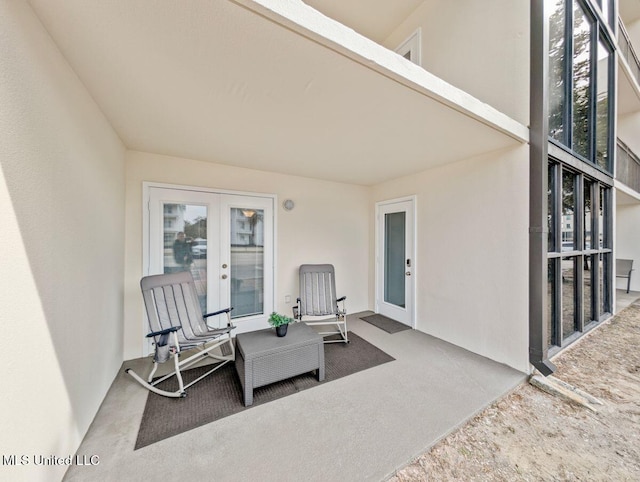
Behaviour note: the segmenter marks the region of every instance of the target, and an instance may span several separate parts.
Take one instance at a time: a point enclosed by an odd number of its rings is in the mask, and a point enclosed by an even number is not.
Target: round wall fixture
[[[283,207],[286,211],[290,211],[294,208],[295,204],[294,203],[291,199],[288,199],[283,202]]]

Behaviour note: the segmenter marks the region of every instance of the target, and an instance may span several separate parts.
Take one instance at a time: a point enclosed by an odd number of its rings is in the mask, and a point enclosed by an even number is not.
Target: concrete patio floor
[[[616,289],[616,314],[620,311],[630,305],[640,297],[640,292],[635,291],[631,291],[627,294],[625,290]]]
[[[134,445],[148,392],[120,371],[77,453],[82,456],[99,455],[100,463],[96,466],[72,466],[65,477],[65,481],[106,480],[146,480],[158,478],[197,479],[228,481],[304,480],[308,481],[383,480],[497,399],[525,380],[525,374],[415,330],[408,330],[391,335],[359,319],[370,312],[349,315],[349,329],[395,358],[392,362],[253,408],[134,451]],[[149,363],[148,358],[124,363],[137,369]]]

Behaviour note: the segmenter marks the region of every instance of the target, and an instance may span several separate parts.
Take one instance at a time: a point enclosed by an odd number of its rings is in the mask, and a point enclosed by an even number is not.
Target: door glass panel
[[[610,291],[611,253],[602,253],[599,255],[600,261],[598,266],[599,272],[599,312],[598,314],[600,318],[606,313],[611,312],[610,303]]]
[[[547,338],[549,347],[559,344],[556,339],[557,326],[556,309],[557,304],[556,293],[556,273],[557,259],[548,259],[547,286],[547,314],[549,322],[547,328]]]
[[[170,273],[178,271],[191,271],[195,282],[201,309],[203,313],[207,311],[207,207],[202,205],[163,203],[163,236],[164,240],[163,261],[163,273]]]
[[[406,245],[405,238],[406,212],[398,212],[385,214],[385,223],[384,244],[385,248],[384,259],[384,301],[403,308],[405,307],[405,249]]]
[[[584,182],[584,193],[583,197],[584,201],[584,209],[583,207],[584,221],[583,223],[584,227],[584,249],[588,250],[592,249],[592,183],[586,179]]]
[[[584,324],[586,325],[593,320],[598,318],[594,316],[593,303],[593,297],[592,268],[593,264],[591,256],[583,256],[583,308]]]
[[[230,208],[230,243],[231,247],[230,260],[230,286],[231,306],[235,309],[231,312],[232,318],[237,318],[264,313],[264,210],[260,209],[240,208]]]
[[[610,248],[609,237],[609,233],[607,232],[607,228],[606,217],[608,212],[607,199],[607,190],[602,186],[599,191],[598,221],[599,233],[599,244],[598,242],[600,248]]]
[[[575,207],[575,193],[576,175],[568,171],[563,171],[562,178],[563,185],[562,198],[562,225],[561,229],[562,237],[562,251],[571,251],[575,249]]]
[[[562,274],[562,334],[564,340],[576,331],[576,291],[575,262],[576,258],[562,258],[561,264]]]

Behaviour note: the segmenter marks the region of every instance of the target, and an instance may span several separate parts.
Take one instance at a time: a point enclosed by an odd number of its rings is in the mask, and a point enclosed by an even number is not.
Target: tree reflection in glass
[[[611,55],[609,50],[601,40],[598,44],[598,54],[597,77],[596,87],[597,91],[596,104],[596,150],[595,162],[602,168],[608,171],[612,171],[609,162],[608,148],[609,130],[609,66]]]
[[[562,213],[561,226],[562,242],[561,251],[571,251],[576,249],[575,242],[575,195],[576,175],[569,171],[563,171],[562,178]]]
[[[566,144],[564,122],[565,101],[566,97],[565,92],[565,71],[566,67],[565,44],[565,23],[566,17],[565,0],[552,0],[548,2],[551,10],[549,29],[549,136],[557,140]]]
[[[573,33],[573,112],[572,135],[572,150],[589,160],[591,151],[590,142],[591,79],[591,37],[592,25],[578,1],[574,0],[573,5],[574,18]]]

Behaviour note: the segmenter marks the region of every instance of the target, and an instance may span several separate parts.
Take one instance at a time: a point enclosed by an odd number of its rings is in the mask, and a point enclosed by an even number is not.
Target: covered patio
[[[67,479],[147,478],[157,474],[205,474],[222,480],[284,475],[323,478],[383,478],[520,381],[527,369],[527,100],[518,92],[527,79],[520,67],[506,109],[481,94],[488,81],[475,93],[424,69],[299,2],[241,0],[158,6],[153,2],[1,2],[3,69],[1,83],[3,142],[0,178],[4,225],[3,268],[9,274],[1,297],[10,340],[8,359],[23,362],[6,379],[20,397],[5,394],[3,453],[66,457],[73,453],[99,456],[100,465],[71,467]],[[375,203],[415,195],[419,219],[414,273],[421,310],[414,315],[416,331],[389,335],[353,318],[350,329],[397,360],[247,411],[135,451],[133,447],[147,393],[124,376],[122,362],[143,356],[144,317],[138,282],[147,273],[143,189],[145,182],[272,197],[276,210],[273,291],[274,310],[288,313],[297,294],[297,268],[304,263],[333,263],[352,312],[375,308]],[[5,469],[16,480],[62,477],[67,467],[16,466]],[[527,45],[525,34],[510,55],[517,60]],[[516,36],[528,30],[525,17],[513,26]],[[297,206],[289,212],[278,206],[288,198]],[[508,293],[495,288],[509,276]],[[511,229],[496,240],[507,219]],[[485,245],[482,257],[477,255],[478,241]]]
[[[78,455],[99,455],[100,463],[96,466],[72,466],[65,477],[68,481],[149,479],[161,476],[187,478],[210,477],[219,480],[382,480],[525,379],[525,374],[415,330],[389,334],[359,319],[372,312],[363,312],[349,316],[349,329],[393,357],[394,361],[247,410],[137,450],[134,447],[148,392],[120,371],[79,450]],[[147,367],[148,360],[138,359],[124,364],[136,368]],[[180,400],[175,400],[176,410],[180,410]]]

